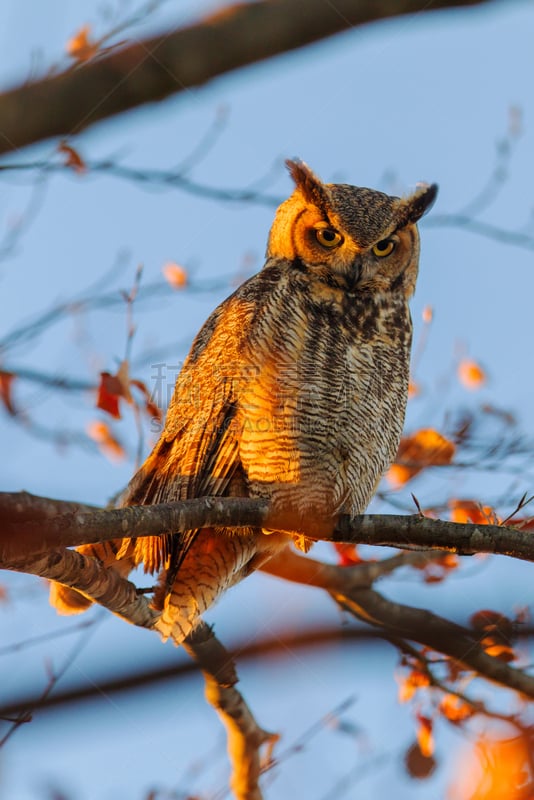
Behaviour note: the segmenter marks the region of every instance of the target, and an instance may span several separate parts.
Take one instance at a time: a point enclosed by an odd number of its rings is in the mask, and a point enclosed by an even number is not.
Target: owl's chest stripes
[[[366,505],[379,477],[391,459],[402,430],[408,375],[409,341],[405,329],[399,329],[399,337],[380,334],[391,314],[389,309],[376,309],[375,336],[371,342],[364,334],[355,314],[348,319],[341,306],[314,302],[306,295],[286,293],[283,299],[275,297],[249,353],[256,366],[240,395],[240,458],[252,486],[279,484],[296,487],[293,494],[316,491],[337,506],[348,501],[351,507]]]

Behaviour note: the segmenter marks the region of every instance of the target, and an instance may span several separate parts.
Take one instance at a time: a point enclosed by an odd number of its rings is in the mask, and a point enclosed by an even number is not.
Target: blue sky
[[[507,131],[510,106],[521,107],[525,131],[516,142],[507,185],[482,218],[509,230],[532,228],[533,100],[532,95],[534,7],[526,2],[497,2],[463,11],[422,14],[366,27],[214,81],[209,85],[90,129],[71,142],[88,161],[110,156],[135,167],[166,169],[184,161],[223,108],[227,119],[215,144],[191,174],[200,184],[240,189],[271,173],[266,192],[282,198],[292,189],[282,164],[285,157],[300,156],[323,178],[403,192],[422,179],[441,185],[435,215],[461,210],[485,184],[495,163],[496,144]],[[135,308],[134,360],[150,348],[166,345],[164,360],[174,365],[186,355],[189,342],[213,307],[231,291],[235,276],[260,268],[273,209],[261,205],[225,204],[173,190],[147,189],[112,177],[67,173],[51,176],[38,209],[10,257],[0,262],[0,337],[58,302],[78,297],[123,258],[123,267],[106,279],[107,290],[131,287],[137,265],[144,264],[143,283],[161,280],[161,267],[170,260],[185,266],[198,289],[215,280],[217,291],[166,292]],[[435,318],[417,376],[427,391],[410,409],[407,425],[442,424],[447,411],[458,405],[485,401],[517,411],[526,435],[533,435],[534,415],[530,321],[534,281],[532,253],[452,228],[436,228],[423,221],[421,272],[412,309],[418,337],[423,307],[433,305]],[[31,798],[52,780],[72,789],[75,798],[142,797],[151,785],[176,787],[199,751],[220,734],[217,720],[203,701],[200,680],[143,693],[134,703],[129,695],[84,705],[73,714],[43,715],[16,735],[3,755],[0,797]],[[288,744],[348,695],[358,696],[349,716],[366,731],[371,754],[388,754],[380,770],[357,783],[362,798],[381,796],[394,785],[397,798],[428,798],[428,786],[409,783],[396,756],[412,738],[410,711],[395,705],[394,653],[384,645],[357,653],[345,647],[323,655],[289,654],[287,659],[239,666],[245,694],[263,724],[282,731]],[[114,428],[133,457],[117,466],[88,448],[54,446],[34,438],[1,414],[1,488],[101,503],[126,483],[133,470],[136,428],[128,417]],[[4,0],[0,8],[1,86],[27,78],[36,52],[41,64],[65,63],[64,44],[85,22],[92,22],[97,35],[107,29],[95,0],[80,5],[58,0],[41,5],[25,0]],[[125,353],[125,311],[118,309],[76,316],[47,330],[41,339],[5,354],[2,369],[33,368],[94,380],[99,370],[113,371]],[[294,628],[341,619],[337,610],[312,590],[283,586],[264,576],[255,576],[227,596],[210,616],[228,645],[286,625]],[[523,564],[503,574],[494,562],[433,592],[408,576],[388,583],[388,594],[415,603],[436,603],[457,618],[481,606],[501,604],[505,610],[528,602],[529,577]],[[146,633],[105,617],[62,684],[97,680],[122,668],[117,653],[138,665],[179,661],[185,656]],[[358,763],[363,744],[328,729],[302,753],[286,760],[266,796],[284,798],[308,781],[307,796],[321,800],[336,779]],[[7,575],[13,602],[0,610],[3,641],[12,642],[68,624],[47,607],[45,588],[35,579]],[[90,395],[61,398],[35,387],[15,386],[15,398],[39,424],[83,431],[97,415]],[[75,641],[69,638],[0,659],[2,696],[46,684],[44,656],[59,664]],[[0,237],[32,201],[32,180],[26,175],[1,176]],[[486,366],[491,382],[475,400],[450,378],[459,347]],[[179,23],[213,3],[166,3],[136,35]],[[426,501],[448,492],[465,491],[463,479],[446,474],[417,489]],[[213,773],[192,786],[199,789],[224,787],[226,768],[222,743]],[[501,477],[476,476],[467,485],[490,497],[503,489]],[[53,155],[54,142],[12,156],[20,162]],[[461,736],[442,731],[449,750],[462,745]],[[151,386],[151,360],[135,373]],[[442,787],[448,778],[444,769],[436,778]]]

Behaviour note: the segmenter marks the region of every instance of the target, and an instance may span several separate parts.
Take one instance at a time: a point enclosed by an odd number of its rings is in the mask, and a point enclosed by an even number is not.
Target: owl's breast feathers
[[[354,297],[276,261],[245,283],[212,314],[198,335],[178,379],[161,439],[128,488],[122,504],[143,504],[172,501],[207,495],[268,497],[276,507],[290,507],[305,517],[327,516],[342,509],[356,514],[364,510],[396,448],[403,424],[411,332],[410,315],[405,302],[399,297]],[[149,572],[171,562],[177,569],[198,532],[192,531],[177,537],[141,537],[135,544],[136,562],[143,562]]]

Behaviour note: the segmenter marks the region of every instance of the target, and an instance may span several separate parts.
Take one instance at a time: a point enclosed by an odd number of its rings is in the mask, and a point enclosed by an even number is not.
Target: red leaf
[[[122,361],[116,374],[113,375],[108,372],[102,372],[100,375],[101,379],[98,391],[97,403],[96,406],[105,411],[115,418],[121,418],[119,403],[120,398],[131,404],[133,401],[130,390],[129,366],[127,360]]]
[[[81,174],[85,173],[87,170],[87,166],[77,151],[71,146],[64,141],[61,141],[58,146],[58,151],[66,156],[65,165],[72,168],[76,173]]]
[[[414,742],[407,751],[404,759],[407,772],[412,778],[419,779],[426,779],[433,773],[437,765],[436,761],[433,756],[425,756],[420,749],[418,742]]]
[[[510,619],[499,612],[489,609],[483,609],[472,614],[469,621],[470,621],[471,626],[477,630],[489,632],[506,629],[509,634],[512,628],[512,623]]]
[[[335,543],[334,546],[338,554],[339,558],[338,562],[340,566],[352,566],[363,563],[363,560],[358,553],[357,549],[357,545],[344,543]]]
[[[17,416],[17,411],[14,405],[12,395],[12,385],[16,374],[0,370],[0,398],[9,414],[13,416]]]
[[[115,418],[120,419],[121,417],[119,405],[119,399],[122,395],[122,389],[120,380],[116,377],[107,372],[102,372],[100,376],[101,380],[99,386],[96,407],[105,411]]]
[[[162,421],[162,411],[152,400],[149,392],[144,382],[137,379],[130,379],[130,385],[136,387],[142,394],[145,400],[145,410],[149,417],[154,418],[158,421]]]

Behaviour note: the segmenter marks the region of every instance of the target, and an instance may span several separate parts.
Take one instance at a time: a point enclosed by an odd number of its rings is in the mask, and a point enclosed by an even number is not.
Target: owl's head
[[[295,193],[279,207],[270,233],[267,251],[268,259],[282,259],[295,268],[308,271],[327,283],[349,292],[397,292],[409,297],[414,291],[418,268],[419,238],[416,223],[432,204],[437,194],[437,185],[422,185],[409,197],[399,198],[377,191],[345,184],[323,184],[304,163],[295,160],[285,162],[296,185]]]

